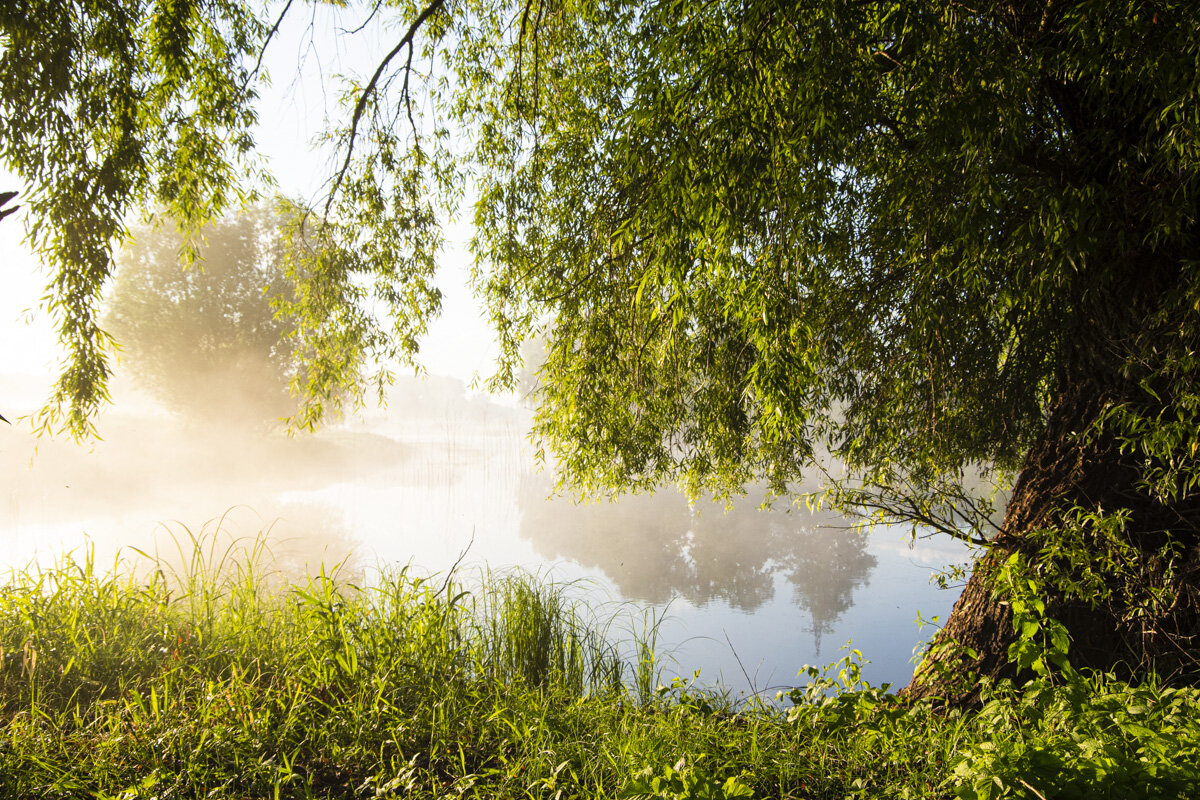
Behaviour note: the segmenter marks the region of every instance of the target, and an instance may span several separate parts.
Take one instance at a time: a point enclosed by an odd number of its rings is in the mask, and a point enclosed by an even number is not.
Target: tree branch
[[[2,208],[6,205],[19,194],[14,191],[5,191],[0,193],[0,220],[16,211],[21,206],[17,205],[8,208]]]
[[[407,73],[411,70],[411,61],[413,41],[418,30],[430,17],[444,6],[446,0],[431,0],[414,21],[400,40],[379,64],[370,80],[364,88],[357,101],[352,116],[349,135],[346,143],[347,151],[344,161],[334,177],[334,181],[325,205],[324,214],[326,216],[350,166],[359,124],[365,112],[368,100],[375,92],[383,72],[404,47],[409,47],[409,57],[406,64],[405,91],[407,91],[408,79]]]
[[[363,31],[374,18],[382,7],[383,0],[377,0],[372,8],[371,12],[358,27],[349,30],[343,29],[341,32],[346,35],[352,36]]]
[[[288,0],[285,6],[264,40],[259,52],[254,69],[248,75],[242,86],[243,91],[252,79],[258,74],[269,43],[277,32],[283,20],[289,11],[294,1],[295,0]]]

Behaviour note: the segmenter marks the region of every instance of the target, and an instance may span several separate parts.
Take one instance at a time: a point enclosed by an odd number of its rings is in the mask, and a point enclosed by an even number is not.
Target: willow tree
[[[1162,672],[1196,675],[1200,397],[1195,389],[1200,302],[1196,257],[1200,145],[1200,11],[1194,2],[981,2],[971,7],[933,2],[606,2],[434,0],[427,5],[401,1],[373,9],[398,20],[395,45],[349,94],[329,197],[312,211],[347,254],[297,269],[299,308],[321,330],[306,353],[337,365],[309,387],[313,422],[331,386],[356,380],[376,355],[409,357],[438,296],[432,282],[440,210],[454,208],[466,176],[475,188],[477,280],[505,350],[496,383],[513,381],[525,338],[544,337],[536,430],[568,485],[601,492],[676,482],[694,491],[735,492],[760,479],[784,494],[812,471],[833,470],[832,499],[976,541],[986,549],[912,691],[954,691],[945,676],[968,669],[993,676],[1040,665],[1032,639],[1061,654],[1065,624],[1074,663],[1137,670],[1154,658]],[[980,474],[1016,478],[1000,531],[985,530],[986,508],[963,487]],[[63,245],[51,301],[72,320],[95,302],[67,279],[75,254]],[[8,61],[0,65],[6,115],[41,85],[16,86]],[[70,230],[67,217],[48,215],[36,192],[30,208],[49,232]],[[27,168],[42,193],[55,177],[90,179]],[[12,16],[2,18],[7,60],[15,59]],[[88,8],[148,9],[132,0],[110,0]],[[63,337],[80,359],[80,329],[67,326]],[[149,75],[172,65],[149,50]],[[102,61],[65,70],[81,81]],[[24,135],[29,142],[56,134],[51,125]],[[51,165],[82,156],[51,149]],[[232,11],[210,0],[187,7]]]
[[[94,414],[108,399],[112,338],[101,326],[101,298],[139,212],[176,226],[183,238],[183,261],[194,261],[204,241],[204,229],[270,187],[272,181],[254,150],[263,53],[285,18],[240,0],[14,0],[0,4],[0,159],[22,185],[28,239],[50,275],[43,305],[55,322],[65,354],[62,373],[38,422],[43,431],[64,431],[78,437],[92,434]],[[441,296],[431,284],[433,251],[440,241],[433,212],[411,170],[405,193],[384,200],[378,184],[395,178],[413,157],[385,155],[387,165],[375,174],[339,180],[341,201],[325,205],[326,220],[284,202],[280,214],[289,221],[281,231],[288,246],[279,267],[304,289],[279,308],[295,328],[294,348],[304,362],[294,381],[302,399],[295,421],[302,427],[314,426],[347,397],[362,398],[365,370],[381,361],[410,360],[430,316],[438,310]],[[393,323],[381,326],[376,311],[391,312]],[[374,136],[376,162],[384,141]]]
[[[982,3],[887,2],[739,3],[529,3],[514,10],[512,43],[494,52],[501,69],[471,73],[482,193],[475,215],[482,284],[510,354],[531,330],[548,336],[537,428],[569,482],[594,490],[676,481],[695,489],[726,490],[763,477],[780,492],[821,463],[841,465],[833,498],[986,543],[987,548],[911,691],[960,691],[946,677],[967,670],[1005,676],[1062,652],[1064,624],[1075,665],[1197,675],[1200,466],[1198,207],[1200,200],[1200,8],[1194,3]],[[1000,531],[987,531],[985,516],[964,512],[964,479],[981,471],[1017,476]]]

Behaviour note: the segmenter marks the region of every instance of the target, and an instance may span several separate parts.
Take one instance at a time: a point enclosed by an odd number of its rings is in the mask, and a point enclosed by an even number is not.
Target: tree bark
[[[1009,646],[1017,639],[1010,606],[993,581],[997,568],[1015,552],[1022,552],[1037,573],[1057,568],[1045,551],[1046,532],[1062,531],[1072,508],[1096,513],[1128,508],[1124,542],[1134,545],[1133,573],[1104,575],[1113,582],[1113,595],[1099,599],[1070,596],[1052,588],[1044,598],[1047,615],[1064,624],[1072,638],[1068,656],[1073,667],[1103,670],[1128,680],[1152,669],[1166,680],[1194,680],[1200,676],[1200,536],[1200,503],[1195,492],[1167,505],[1153,498],[1139,482],[1146,465],[1134,451],[1122,449],[1110,433],[1091,433],[1106,402],[1113,398],[1113,386],[1100,387],[1092,379],[1081,381],[1051,406],[1045,430],[1028,453],[1006,510],[1004,523],[988,552],[980,559],[946,623],[934,639],[904,693],[913,698],[936,696],[956,705],[978,701],[979,678],[1024,680],[1008,657]],[[1138,582],[1158,582],[1169,594],[1169,602],[1147,604]],[[1164,558],[1164,546],[1171,547],[1172,559]]]

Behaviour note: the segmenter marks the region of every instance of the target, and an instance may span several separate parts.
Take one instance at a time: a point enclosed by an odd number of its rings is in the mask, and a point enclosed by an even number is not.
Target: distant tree
[[[90,419],[105,399],[109,367],[104,334],[98,322],[99,304],[128,220],[143,208],[160,207],[192,233],[223,214],[255,185],[256,167],[252,159],[258,53],[271,28],[237,0],[150,0],[99,0],[85,4],[69,0],[16,0],[0,3],[0,159],[28,188],[23,194],[29,238],[51,275],[45,301],[66,352],[65,368],[39,421],[44,429],[66,429],[80,435],[92,429]]]
[[[104,322],[124,351],[123,359],[138,381],[169,408],[204,422],[243,423],[274,421],[295,413],[296,403],[288,391],[297,371],[293,323],[275,309],[287,300],[291,285],[284,270],[282,221],[274,210],[258,207],[215,223],[202,232],[204,239],[190,263],[181,256],[182,237],[175,228],[149,227],[136,230],[118,260],[119,268]]]

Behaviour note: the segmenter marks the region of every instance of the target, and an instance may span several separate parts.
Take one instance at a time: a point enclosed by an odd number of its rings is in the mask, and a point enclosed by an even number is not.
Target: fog
[[[37,437],[26,420],[0,431],[0,477],[6,490],[3,524],[6,565],[13,566],[89,540],[105,556],[130,545],[141,548],[185,529],[198,533],[223,524],[227,533],[251,538],[270,529],[268,538],[293,561],[341,561],[353,555],[364,536],[350,531],[337,504],[304,500],[301,496],[341,485],[385,486],[399,464],[433,464],[421,442],[406,443],[371,430],[361,422],[332,426],[316,435],[287,435],[282,425],[265,419],[252,426],[242,416],[227,422],[173,412],[139,390],[125,375],[115,382],[113,403],[97,420],[99,439],[78,443],[64,437]],[[426,384],[408,380],[392,412],[406,416],[423,407],[425,419],[446,409],[433,387],[448,388],[460,403],[464,386],[454,379]],[[38,411],[37,378],[0,375],[0,389],[10,416],[27,419]],[[252,387],[229,386],[232,396],[253,395]]]

